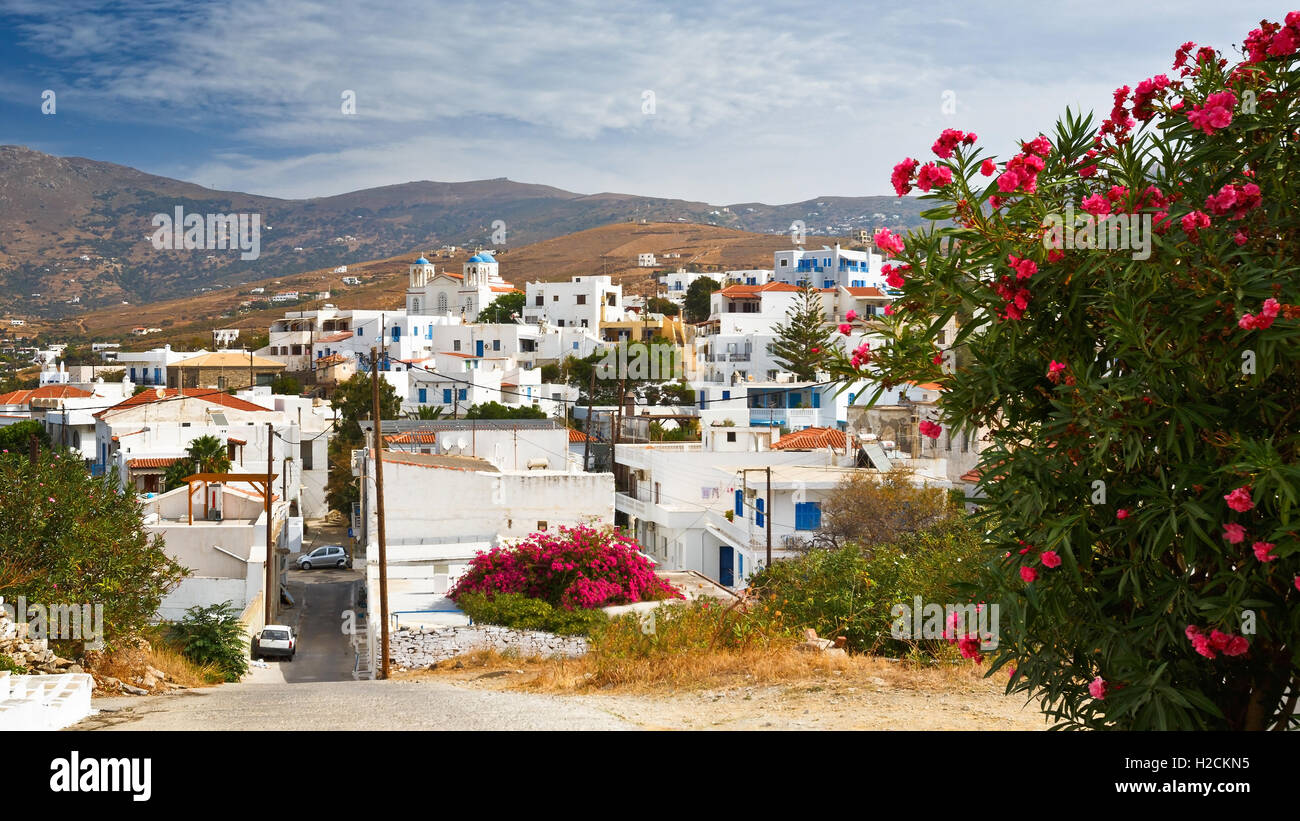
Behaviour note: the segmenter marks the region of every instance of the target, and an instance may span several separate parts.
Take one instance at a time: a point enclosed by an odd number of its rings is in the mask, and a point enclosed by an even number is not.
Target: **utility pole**
[[[589,384],[589,399],[587,408],[588,413],[586,418],[584,448],[584,457],[583,468],[584,472],[588,471],[590,463],[589,459],[591,436],[591,432],[594,428],[593,406],[594,402],[595,374],[594,366],[591,370]]]
[[[383,487],[382,430],[379,387],[378,354],[377,348],[372,347],[372,368],[371,372],[372,390],[372,414],[374,435],[376,496],[378,535],[381,631],[381,654],[379,679],[385,680],[389,678],[389,627],[388,594],[386,564],[386,548],[385,517]]]
[[[275,578],[275,566],[277,559],[272,539],[273,535],[271,495],[273,488],[271,476],[273,472],[273,452],[274,434],[273,423],[269,422],[265,424],[267,429],[267,473],[264,503],[266,518],[266,556],[265,615],[265,624],[274,624],[274,603],[278,598],[278,585]]]

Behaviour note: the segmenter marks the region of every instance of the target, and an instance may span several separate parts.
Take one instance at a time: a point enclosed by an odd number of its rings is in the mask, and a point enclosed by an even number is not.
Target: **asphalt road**
[[[297,628],[299,647],[294,662],[268,660],[265,667],[256,667],[239,683],[156,696],[96,698],[91,705],[99,711],[69,730],[338,730],[361,729],[394,730],[601,730],[636,729],[633,725],[582,699],[470,689],[438,681],[355,681],[352,677],[354,654],[349,638],[341,631],[342,613],[351,603],[351,587],[361,579],[359,570],[290,571],[289,588],[298,605],[284,613],[283,620]]]

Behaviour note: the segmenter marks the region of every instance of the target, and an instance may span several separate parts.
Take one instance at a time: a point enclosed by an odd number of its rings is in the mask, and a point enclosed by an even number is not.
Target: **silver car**
[[[326,545],[314,549],[309,553],[300,556],[297,560],[298,567],[303,570],[310,570],[314,567],[336,567],[340,568],[351,567],[352,562],[343,547],[335,545]]]

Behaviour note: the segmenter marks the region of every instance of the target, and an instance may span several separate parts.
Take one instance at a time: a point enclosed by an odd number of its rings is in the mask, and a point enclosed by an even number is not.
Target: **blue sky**
[[[1261,18],[1280,19],[1292,8],[1257,2],[931,2],[926,4],[744,0],[737,2],[622,3],[617,0],[323,3],[308,0],[102,3],[0,0],[0,143],[115,162],[213,187],[283,197],[321,196],[414,180],[454,181],[502,177],[589,193],[612,191],[713,202],[793,202],[818,196],[887,194],[890,167],[905,156],[922,157],[945,126],[976,131],[987,148],[1005,157],[1018,139],[1047,130],[1066,105],[1107,112],[1112,89],[1168,70],[1177,46],[1188,39],[1229,52]],[[56,91],[56,114],[41,114],[41,92]],[[356,94],[356,115],[341,113],[343,91]],[[946,114],[941,103],[950,90],[957,113]],[[654,113],[643,112],[645,91],[654,92]]]

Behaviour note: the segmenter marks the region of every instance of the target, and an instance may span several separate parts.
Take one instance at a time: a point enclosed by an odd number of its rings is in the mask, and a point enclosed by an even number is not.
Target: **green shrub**
[[[26,667],[14,661],[12,657],[6,654],[0,654],[0,672],[9,672],[15,675],[24,675],[29,672]]]
[[[588,635],[608,620],[603,611],[578,608],[571,610],[554,607],[544,600],[525,596],[518,593],[499,593],[490,598],[482,593],[465,593],[456,600],[462,611],[476,622],[499,625],[517,629],[537,630],[563,635]]]
[[[183,620],[172,627],[169,638],[177,643],[185,657],[197,664],[214,664],[224,673],[226,682],[238,681],[248,670],[247,637],[240,619],[231,602],[227,601],[206,607],[195,606],[188,609]]]
[[[763,606],[731,606],[714,600],[698,600],[689,602],[666,604],[645,615],[629,614],[610,620],[592,635],[592,649],[597,658],[605,660],[658,657],[719,650],[735,651],[765,648],[792,643],[800,625],[785,622],[774,608]]]
[[[963,604],[971,600],[965,586],[974,583],[990,553],[979,530],[963,517],[954,517],[930,528],[887,543],[875,545],[869,552],[853,544],[838,549],[816,550],[796,559],[778,562],[754,575],[749,584],[765,606],[793,628],[813,628],[822,637],[846,636],[848,650],[903,655],[919,650],[923,655],[948,656],[949,642],[938,640],[916,642],[891,638],[892,608],[902,603],[911,607],[917,595],[927,604]]]

